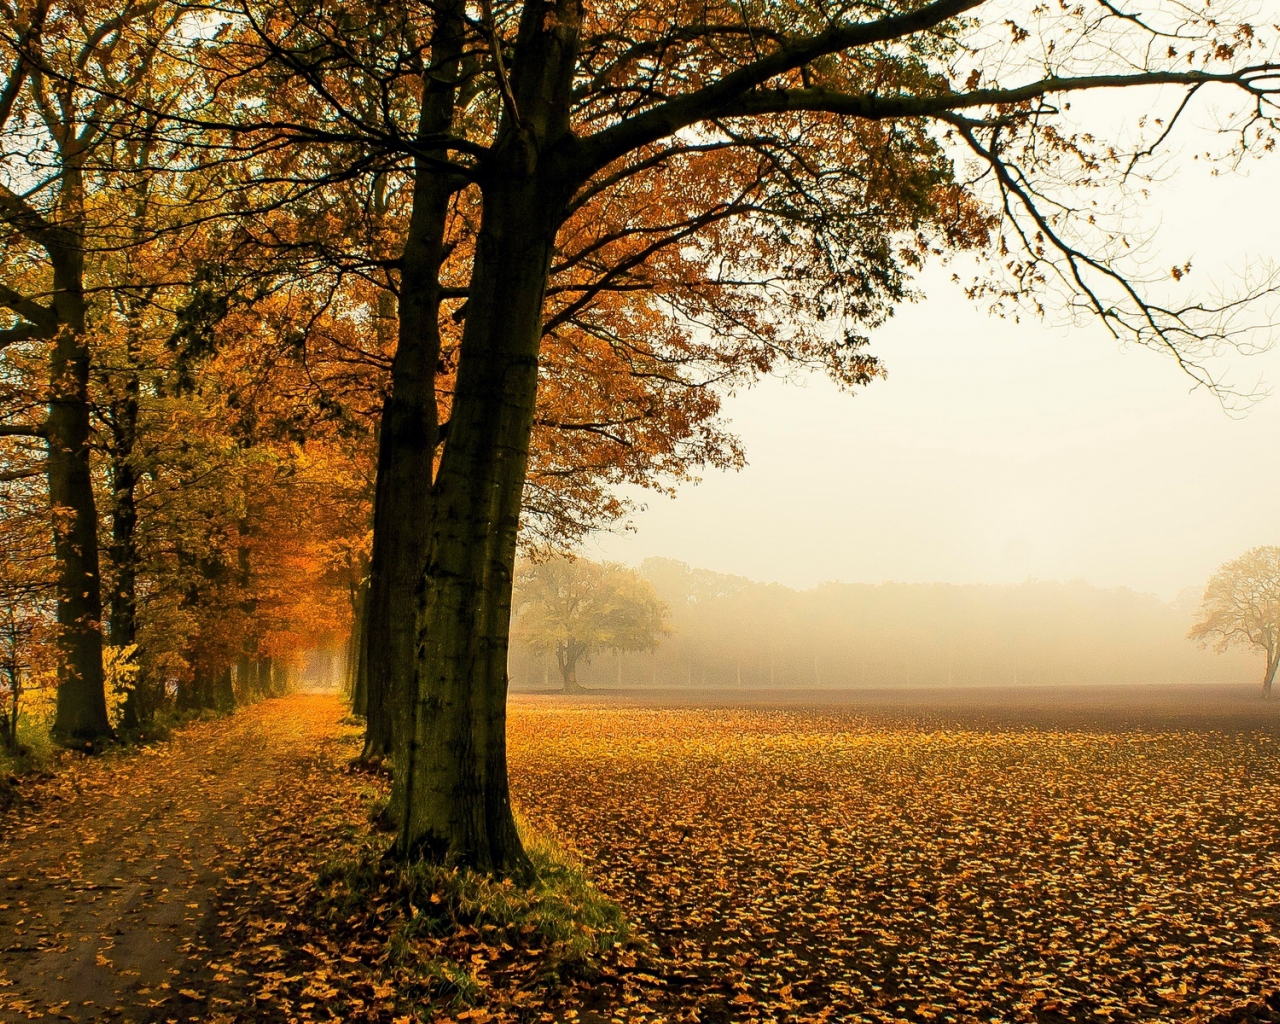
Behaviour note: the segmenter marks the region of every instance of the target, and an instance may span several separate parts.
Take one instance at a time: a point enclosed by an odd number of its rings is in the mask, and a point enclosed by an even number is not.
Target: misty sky
[[[851,398],[818,377],[798,384],[772,380],[729,401],[725,410],[745,442],[749,466],[739,474],[708,473],[700,485],[682,487],[675,501],[646,494],[648,509],[633,517],[636,532],[598,536],[586,554],[635,563],[652,554],[673,557],[707,568],[803,588],[823,581],[1018,582],[1030,577],[1126,586],[1171,598],[1188,585],[1199,588],[1217,565],[1256,544],[1280,544],[1280,351],[1230,357],[1214,365],[1240,387],[1265,386],[1275,391],[1242,416],[1229,416],[1212,394],[1195,390],[1170,359],[1144,349],[1123,349],[1097,325],[1073,328],[996,320],[968,303],[943,269],[926,276],[927,301],[905,308],[872,339],[890,374]],[[1150,261],[1158,267],[1193,259],[1193,280],[1202,290],[1228,280],[1250,260],[1280,260],[1280,159],[1250,166],[1247,174],[1215,178],[1184,156],[1179,169],[1142,217],[1157,241]]]

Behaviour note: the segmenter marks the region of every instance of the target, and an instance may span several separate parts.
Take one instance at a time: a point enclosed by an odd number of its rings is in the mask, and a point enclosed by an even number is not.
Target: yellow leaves
[[[124,646],[104,645],[103,652],[104,686],[110,720],[115,727],[119,727],[126,697],[136,682],[139,672],[139,666],[136,659],[138,650],[136,643]]]
[[[779,1020],[962,1021],[1151,1017],[1156,1006],[1181,1019],[1212,1018],[1266,992],[1279,943],[1272,905],[1258,894],[1280,889],[1280,865],[1270,851],[1275,792],[1264,780],[1280,774],[1280,742],[1273,734],[1128,727],[1122,711],[1087,730],[992,726],[977,720],[938,724],[868,717],[836,705],[816,708],[589,706],[525,697],[512,703],[509,742],[513,788],[528,816],[567,837],[653,939],[676,974],[699,979],[681,990],[706,1018]]]

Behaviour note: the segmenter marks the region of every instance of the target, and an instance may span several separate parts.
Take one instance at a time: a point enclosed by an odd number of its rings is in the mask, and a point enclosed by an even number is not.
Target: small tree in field
[[[599,650],[622,652],[652,650],[666,629],[667,610],[648,581],[625,566],[557,556],[549,561],[523,566],[516,583],[518,616],[514,628],[517,636],[535,651],[554,651],[565,692],[583,692],[576,675],[577,665]]]
[[[1205,646],[1212,644],[1217,651],[1222,652],[1233,646],[1253,647],[1265,653],[1266,665],[1263,683],[1263,697],[1269,699],[1280,658],[1280,546],[1261,546],[1222,566],[1207,584],[1200,610],[1200,619],[1190,631],[1189,637]]]

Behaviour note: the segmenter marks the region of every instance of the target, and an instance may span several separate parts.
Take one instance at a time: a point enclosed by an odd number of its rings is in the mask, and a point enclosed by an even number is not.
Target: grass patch
[[[609,955],[641,944],[620,907],[596,890],[583,866],[557,843],[522,823],[521,834],[534,869],[533,880],[526,884],[459,869],[427,864],[401,865],[384,856],[390,840],[367,835],[359,848],[331,860],[319,873],[319,915],[341,931],[351,930],[350,941],[368,949],[371,938],[379,948],[379,974],[393,985],[405,1005],[424,1002],[443,1003],[455,1008],[504,1001],[516,989],[527,989],[530,982],[543,991],[555,991],[567,982],[593,978]],[[371,817],[381,817],[381,800],[371,801]]]

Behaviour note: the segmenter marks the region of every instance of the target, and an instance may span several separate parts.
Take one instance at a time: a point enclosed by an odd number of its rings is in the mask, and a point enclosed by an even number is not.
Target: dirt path
[[[219,1005],[234,1006],[234,976],[219,974],[213,954],[226,890],[242,883],[245,860],[264,831],[280,827],[280,809],[301,795],[322,803],[331,798],[316,780],[333,774],[342,708],[332,697],[298,695],[253,706],[226,720],[193,724],[167,744],[127,756],[75,763],[29,793],[31,803],[0,816],[0,1022],[38,1019],[163,1021],[215,1018]]]

